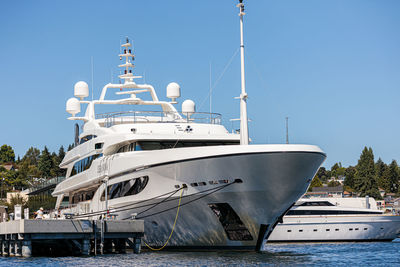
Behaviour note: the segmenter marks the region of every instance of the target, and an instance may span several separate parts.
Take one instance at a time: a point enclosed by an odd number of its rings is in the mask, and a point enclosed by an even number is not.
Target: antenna
[[[240,145],[248,145],[249,141],[248,130],[247,105],[246,101],[247,101],[248,96],[245,90],[245,80],[244,57],[244,53],[243,30],[243,16],[245,15],[244,8],[243,0],[239,0],[239,4],[236,5],[239,9],[240,23],[240,41],[241,63],[241,84],[240,105]]]
[[[94,69],[93,56],[91,56],[91,88],[92,102],[94,98],[93,94],[93,90],[94,76]]]
[[[130,42],[128,37],[126,37],[126,43],[122,44],[121,47],[121,53],[119,54],[120,60],[124,60],[122,59],[125,58],[125,62],[124,64],[120,64],[119,67],[124,68],[123,73],[124,74],[119,75],[119,78],[124,80],[124,84],[131,83],[133,83],[133,79],[137,78],[141,78],[141,76],[134,76],[132,72],[133,67],[134,69],[134,65],[132,62],[134,61],[135,57],[133,53],[133,50],[131,49],[132,45]]]
[[[212,109],[212,75],[211,62],[210,60],[209,69],[209,86],[210,102],[210,115],[211,117]]]
[[[286,144],[289,144],[289,140],[288,129],[288,121],[289,117],[284,118],[286,119]]]

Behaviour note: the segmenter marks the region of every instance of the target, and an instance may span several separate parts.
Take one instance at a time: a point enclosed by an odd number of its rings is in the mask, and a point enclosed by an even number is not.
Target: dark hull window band
[[[208,205],[214,213],[218,218],[224,229],[227,235],[229,240],[238,241],[245,241],[254,240],[250,233],[237,214],[228,203],[214,203]]]
[[[381,214],[381,212],[367,211],[356,211],[338,210],[291,210],[285,215],[348,215],[367,214]]]

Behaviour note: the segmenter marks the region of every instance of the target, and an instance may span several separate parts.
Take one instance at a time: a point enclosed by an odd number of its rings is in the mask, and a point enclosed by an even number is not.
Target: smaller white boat
[[[283,221],[277,225],[269,237],[267,242],[325,242],[348,241],[391,241],[400,235],[400,216],[388,214],[384,214],[383,211],[377,209],[376,201],[372,198],[302,198],[293,206],[283,218]]]

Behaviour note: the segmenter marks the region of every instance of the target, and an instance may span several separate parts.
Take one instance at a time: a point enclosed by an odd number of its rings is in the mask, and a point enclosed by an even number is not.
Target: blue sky
[[[174,81],[181,85],[182,94],[181,101],[189,98],[197,102],[197,111],[209,111],[208,95],[211,69],[212,83],[216,81],[239,46],[239,19],[235,0],[174,1],[0,1],[0,43],[1,119],[0,144],[9,144],[21,158],[31,145],[42,149],[46,144],[52,152],[73,142],[73,122],[66,120],[65,101],[73,95],[73,85],[81,79],[91,84],[91,57],[94,62],[94,97],[98,98],[102,87],[111,80],[112,72],[116,81],[119,45],[126,35],[133,39],[136,58],[136,74],[146,76],[146,82],[154,85],[160,98],[166,100],[165,89],[168,83]],[[250,0],[246,3],[245,30],[246,67],[246,87],[249,95],[248,106],[252,143],[285,143],[285,116],[289,117],[290,143],[316,144],[326,152],[328,157],[324,165],[329,168],[339,160],[344,166],[355,165],[364,146],[372,146],[376,159],[380,157],[386,162],[400,159],[399,125],[400,102],[400,0],[339,0],[335,1],[305,0],[260,1]],[[230,118],[239,118],[239,102],[233,99],[240,91],[240,63],[238,53],[214,88],[212,112],[222,113],[226,127],[231,130]]]

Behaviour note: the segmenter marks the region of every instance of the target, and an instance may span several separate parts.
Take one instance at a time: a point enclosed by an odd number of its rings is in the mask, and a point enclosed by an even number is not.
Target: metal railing
[[[34,185],[29,189],[30,193],[41,190],[42,189],[46,188],[50,186],[53,186],[65,180],[65,177],[63,176],[58,176],[60,177],[55,177],[47,180],[41,183]]]
[[[220,125],[222,120],[221,114],[215,113],[198,112],[187,114],[189,113],[175,112],[151,111],[125,111],[123,112],[114,112],[108,113],[96,114],[96,119],[104,119],[104,127],[110,127],[117,124],[136,123],[199,123],[216,124]]]

